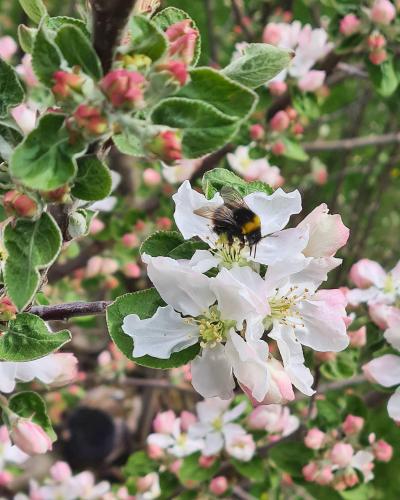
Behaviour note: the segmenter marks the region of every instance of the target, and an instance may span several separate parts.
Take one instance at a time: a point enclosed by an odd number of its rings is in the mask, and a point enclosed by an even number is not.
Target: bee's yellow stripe
[[[242,234],[247,234],[251,233],[260,229],[261,223],[260,218],[256,215],[255,215],[252,220],[244,224],[241,229],[242,230]]]

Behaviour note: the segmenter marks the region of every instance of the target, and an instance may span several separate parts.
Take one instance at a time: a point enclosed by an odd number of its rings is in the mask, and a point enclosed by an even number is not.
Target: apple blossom
[[[355,15],[350,13],[346,15],[341,19],[339,29],[341,33],[345,36],[350,36],[359,31],[359,30],[361,23],[360,19]]]
[[[234,429],[230,428],[225,434],[226,443],[225,447],[227,452],[231,457],[235,458],[240,461],[246,462],[250,461],[253,457],[255,453],[256,449],[256,445],[253,438],[251,434],[246,433],[245,429]]]
[[[273,131],[280,132],[282,132],[288,128],[290,123],[290,119],[286,111],[282,110],[280,111],[279,111],[272,117],[270,121],[270,125]]]
[[[307,447],[313,449],[317,449],[321,448],[324,442],[326,434],[317,428],[313,428],[311,429],[310,429],[305,437],[304,442]]]
[[[169,434],[173,432],[174,426],[176,420],[176,416],[172,410],[164,412],[160,413],[159,412],[153,421],[153,428],[156,433],[160,433]]]
[[[362,417],[356,416],[349,414],[346,418],[342,425],[342,428],[346,435],[351,435],[358,434],[362,429],[364,425],[364,420]]]
[[[143,182],[148,186],[156,186],[160,184],[161,180],[161,174],[156,170],[152,168],[148,168],[143,171]]]
[[[52,449],[52,441],[45,431],[38,425],[30,420],[18,417],[14,417],[11,422],[11,432],[10,430],[11,437],[16,446],[28,455],[42,454]]]
[[[390,0],[375,0],[372,6],[370,13],[371,20],[376,23],[386,25],[390,24],[396,16],[396,8]]]
[[[217,476],[212,479],[210,483],[209,488],[211,492],[212,493],[217,496],[223,495],[227,490],[229,486],[227,478],[224,476]]]

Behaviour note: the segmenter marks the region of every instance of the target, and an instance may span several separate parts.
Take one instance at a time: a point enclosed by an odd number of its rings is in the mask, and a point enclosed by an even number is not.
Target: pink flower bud
[[[256,430],[264,430],[270,421],[270,413],[267,406],[261,405],[254,408],[247,418],[247,422],[249,429]]]
[[[286,111],[281,110],[276,113],[270,121],[270,125],[273,130],[278,132],[282,132],[288,128],[290,123],[290,119]]]
[[[175,413],[171,410],[159,413],[158,413],[153,421],[153,428],[156,433],[163,433],[168,434],[172,433],[176,419]]]
[[[198,30],[194,29],[191,25],[192,21],[190,19],[186,19],[169,26],[165,33],[170,43],[169,54],[171,56],[176,56],[181,59],[186,64],[190,64],[192,61],[195,53],[196,43],[199,34]]]
[[[350,346],[360,348],[365,346],[366,344],[366,328],[367,327],[363,326],[357,330],[353,331],[349,331],[348,333],[350,340]]]
[[[368,37],[368,41],[367,41],[369,49],[380,49],[386,46],[386,40],[384,36],[378,32],[374,32]]]
[[[292,128],[292,133],[293,131],[294,135],[302,135],[304,131],[304,129],[303,125],[299,123],[295,123]]]
[[[359,483],[359,479],[355,471],[353,469],[352,471],[346,472],[344,477],[344,481],[345,481],[347,487],[351,488],[355,486],[355,485]]]
[[[12,481],[13,480],[13,476],[11,472],[4,470],[2,471],[0,471],[0,487],[8,487]]]
[[[148,146],[150,151],[156,155],[156,157],[168,164],[173,163],[173,162],[182,158],[182,145],[180,136],[176,132],[172,130],[166,130],[162,132],[155,136]]]
[[[318,472],[318,467],[316,463],[315,462],[311,462],[309,463],[303,467],[302,471],[304,479],[309,482],[313,482]]]
[[[148,168],[143,171],[143,179],[144,183],[148,186],[156,186],[160,184],[161,180],[161,174],[156,170],[152,168]]]
[[[54,73],[53,78],[55,82],[52,88],[53,94],[59,99],[65,99],[71,96],[73,91],[78,92],[81,90],[84,81],[82,77],[74,73],[59,70]]]
[[[376,459],[383,462],[387,462],[390,461],[393,455],[393,447],[385,441],[381,439],[380,438],[373,446],[373,453]]]
[[[181,459],[178,459],[173,462],[172,463],[169,467],[170,472],[176,475],[178,474],[183,462]]]
[[[96,276],[100,274],[103,260],[102,257],[98,256],[92,256],[88,261],[86,265],[86,276],[87,278],[91,278]]]
[[[217,458],[216,456],[207,456],[201,455],[198,462],[200,467],[203,468],[207,469],[211,467],[215,462]]]
[[[105,288],[109,290],[113,290],[119,286],[119,280],[114,276],[108,276],[105,281],[104,284]]]
[[[112,361],[112,357],[110,352],[105,350],[106,351],[102,351],[97,358],[97,363],[98,361],[99,366],[103,367],[109,365]]]
[[[154,444],[149,444],[147,448],[147,452],[149,457],[154,460],[158,460],[162,458],[164,456],[164,452],[162,448]]]
[[[25,54],[21,60],[21,64],[16,67],[16,70],[28,87],[34,87],[38,85],[38,81],[32,67],[32,58],[31,54]]]
[[[3,203],[5,210],[8,215],[16,215],[16,216],[29,218],[34,217],[37,213],[38,207],[36,201],[35,201],[27,195],[15,190],[10,191],[6,192],[3,198]]]
[[[331,483],[334,478],[331,467],[329,466],[324,466],[317,474],[315,480],[316,483],[320,485],[327,485]]]
[[[53,387],[59,387],[70,384],[76,380],[78,376],[78,360],[73,353],[57,353],[55,354],[59,367],[59,373],[57,377],[49,384]]]
[[[312,177],[314,181],[317,185],[325,185],[328,179],[328,171],[325,165],[323,164],[319,164],[315,167],[313,167],[312,172]]]
[[[189,428],[195,423],[197,422],[197,418],[196,415],[191,412],[185,410],[181,413],[180,418],[180,422],[181,430],[184,432],[188,432]]]
[[[369,55],[369,59],[371,63],[375,65],[379,65],[383,63],[387,58],[388,56],[386,50],[382,49],[373,49]]]
[[[15,421],[12,423],[11,436],[14,443],[23,451],[29,455],[42,454],[52,449],[52,442],[50,438],[41,427],[28,419],[16,417]]]
[[[14,39],[10,36],[4,36],[0,38],[0,56],[3,60],[8,61],[9,61],[16,52],[18,49],[18,47]]]
[[[217,496],[219,496],[223,494],[227,491],[229,484],[228,486],[228,481],[226,477],[222,476],[217,476],[211,480],[209,487],[210,492]]]
[[[59,482],[63,482],[67,480],[72,476],[72,472],[68,462],[58,461],[50,468],[50,472],[51,476],[55,481]]]
[[[139,245],[139,239],[135,233],[127,233],[122,236],[121,243],[127,248],[137,248]]]
[[[268,83],[268,88],[270,92],[273,96],[280,96],[284,94],[287,90],[287,88],[288,88],[286,83],[281,81],[275,81]]]
[[[271,150],[274,155],[279,156],[284,154],[286,150],[286,148],[283,142],[279,141],[277,141],[272,145]]]
[[[281,39],[283,33],[283,29],[281,25],[274,23],[269,23],[264,29],[262,37],[263,42],[268,44],[277,45],[278,45]]]
[[[138,491],[143,493],[144,492],[149,491],[152,487],[154,483],[155,477],[154,473],[150,473],[145,476],[137,478],[136,485]]]
[[[156,222],[156,224],[157,228],[163,230],[167,230],[171,229],[172,225],[172,221],[170,218],[166,217],[159,217]]]
[[[321,431],[317,428],[313,428],[311,429],[310,429],[305,437],[304,442],[305,446],[306,446],[311,449],[316,449],[314,450],[320,449],[323,445],[325,438],[325,433]]]
[[[26,134],[30,133],[35,127],[36,121],[36,111],[29,108],[26,104],[22,103],[11,110],[11,114],[15,121],[22,131]]]
[[[139,266],[136,262],[128,262],[130,263],[126,263],[123,267],[123,272],[125,276],[132,279],[136,279],[140,278],[141,274],[141,270]]]
[[[396,15],[396,9],[394,5],[388,0],[375,0],[372,6],[370,13],[371,20],[376,23],[387,25],[392,22]]]
[[[362,417],[356,416],[350,414],[346,418],[342,425],[343,431],[344,431],[346,435],[353,435],[359,433],[362,429],[364,425],[364,420]]]
[[[304,92],[314,92],[320,88],[323,84],[325,80],[326,75],[326,71],[315,70],[311,70],[298,80],[298,85],[299,89]]]
[[[17,311],[16,307],[15,306],[12,302],[7,296],[4,296],[0,298],[0,321],[8,321],[14,319],[15,319]],[[0,440],[1,442],[1,437]]]
[[[144,107],[144,91],[146,80],[141,73],[124,69],[111,70],[101,81],[99,85],[112,104],[115,108],[140,109]]]
[[[360,27],[361,23],[360,19],[356,16],[353,14],[348,14],[342,18],[340,22],[340,26],[339,29],[341,33],[345,36],[349,36],[352,35],[358,31]]]
[[[158,65],[157,69],[161,71],[165,71],[170,74],[173,79],[181,86],[185,85],[189,75],[188,72],[187,65],[182,61],[175,60],[171,60],[166,63]]]
[[[92,135],[99,135],[103,134],[107,131],[108,127],[108,123],[106,117],[102,116],[101,110],[95,107],[84,104],[80,104],[73,114],[75,121],[79,128],[84,129],[88,133]]]
[[[327,351],[329,352],[315,352],[314,355],[315,359],[320,362],[328,362],[333,361],[336,359],[337,355],[335,352],[331,352]]]
[[[340,467],[345,467],[349,465],[353,456],[354,452],[353,448],[350,444],[342,443],[335,444],[330,453],[330,458],[332,462]]]
[[[263,138],[265,134],[265,131],[263,126],[259,124],[255,124],[250,126],[250,136],[252,139],[257,141]]]
[[[96,217],[97,218],[92,219],[90,226],[90,233],[91,235],[95,235],[101,232],[105,227],[105,226],[104,222],[100,219]]]

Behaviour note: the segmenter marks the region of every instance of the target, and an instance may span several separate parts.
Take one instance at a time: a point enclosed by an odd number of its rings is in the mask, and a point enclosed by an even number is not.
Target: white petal
[[[290,280],[293,285],[297,285],[301,284],[311,291],[315,291],[322,283],[328,279],[328,273],[340,265],[343,259],[332,257],[327,257],[325,258],[308,258],[304,269],[290,276]]]
[[[391,326],[385,331],[384,336],[386,339],[395,349],[400,350],[400,324],[396,324],[396,325]]]
[[[252,193],[244,197],[244,199],[250,209],[259,216],[261,223],[261,231],[263,236],[277,232],[284,228],[288,222],[291,215],[301,212],[301,197],[298,190],[286,194],[280,187],[271,195],[267,195],[263,193],[259,192]]]
[[[363,370],[368,379],[371,379],[375,382],[385,387],[389,387],[400,384],[400,356],[391,354],[387,354],[374,359],[373,359],[363,366]]]
[[[152,257],[146,254],[142,254],[142,260],[148,265],[147,272],[149,277],[164,301],[176,310],[181,312],[186,315],[196,317],[204,313],[215,300],[215,294],[210,290],[211,279],[200,272],[193,269],[188,265],[188,261],[185,263],[166,257]]]
[[[362,303],[366,303],[372,301],[376,299],[380,293],[378,289],[374,287],[371,287],[367,289],[352,289],[347,292],[347,298],[350,305],[356,306]]]
[[[16,383],[16,373],[17,363],[11,362],[0,362],[0,392],[10,393],[14,390]]]
[[[91,204],[88,208],[93,211],[108,212],[112,211],[114,208],[117,202],[117,198],[114,196],[109,196],[109,197]]]
[[[235,420],[241,416],[246,410],[247,406],[247,402],[243,400],[243,402],[236,406],[232,409],[226,412],[223,416],[223,422],[226,423],[231,422]]]
[[[390,398],[388,402],[388,412],[390,417],[396,421],[400,421],[400,389],[397,389],[393,395]]]
[[[123,323],[122,328],[125,333],[133,338],[134,344],[133,356],[136,357],[147,355],[162,359],[169,359],[172,353],[180,351],[197,343],[199,335],[198,326],[189,324],[170,306],[159,307],[153,317],[147,319],[141,320],[138,315],[132,314],[125,317]]]
[[[190,260],[188,264],[193,270],[202,273],[204,273],[215,267],[218,267],[220,260],[217,258],[210,252],[206,250],[196,250],[194,254]]]
[[[223,399],[229,399],[233,397],[233,391],[235,384],[232,374],[232,368],[226,356],[224,347],[220,344],[212,348],[207,348],[203,349],[201,355],[197,356],[191,363],[192,384],[196,391],[205,398],[216,397]]]
[[[212,423],[216,419],[220,417],[228,408],[230,404],[230,400],[222,399],[218,397],[213,397],[197,403],[196,408],[197,414],[200,422],[208,423]]]
[[[217,276],[212,281],[211,287],[217,297],[219,310],[223,319],[232,320],[236,320],[240,327],[243,320],[246,320],[259,318],[263,319],[270,311],[268,302],[266,296],[266,286],[264,281],[259,274],[253,271],[249,266],[244,267],[235,267],[230,270],[223,268]]]
[[[268,370],[267,366],[268,346],[263,340],[252,340],[246,341],[232,329],[229,333],[228,340],[226,344],[226,353],[233,367],[234,374],[240,384],[245,386],[251,393],[252,397],[258,401],[262,401],[267,393],[268,387]]]
[[[213,431],[213,427],[210,424],[201,422],[196,422],[189,427],[188,433],[190,437],[195,438],[202,438],[206,436],[208,434]]]
[[[224,444],[223,435],[219,432],[211,432],[206,436],[204,449],[202,450],[202,454],[206,456],[210,456],[218,454],[222,449]]]
[[[175,221],[178,228],[185,239],[189,239],[195,236],[197,236],[207,243],[213,245],[218,238],[212,229],[212,223],[208,219],[193,213],[194,210],[205,207],[212,210],[223,204],[223,200],[218,192],[210,201],[203,195],[192,189],[189,181],[186,180],[181,186],[178,191],[173,197],[176,206],[174,214]]]
[[[155,445],[160,447],[164,449],[169,447],[173,445],[174,443],[174,439],[169,435],[158,433],[152,433],[154,434],[150,434],[147,438],[147,443],[151,445]]]

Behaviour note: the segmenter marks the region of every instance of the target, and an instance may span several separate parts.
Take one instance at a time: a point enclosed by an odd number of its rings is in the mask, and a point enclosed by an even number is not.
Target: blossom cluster
[[[369,434],[367,447],[363,444],[360,435],[365,423],[362,417],[349,414],[347,415],[340,428],[328,432],[324,432],[316,427],[310,429],[305,436],[304,443],[308,448],[314,450],[315,455],[313,460],[303,467],[303,475],[306,481],[314,482],[320,485],[328,485],[339,491],[345,490],[353,487],[359,483],[358,471],[362,474],[364,482],[368,482],[373,479],[374,460],[385,462],[392,460],[393,448],[384,440],[377,440],[374,433]]]
[[[294,228],[284,229],[291,215],[301,212],[301,197],[298,191],[286,193],[280,188],[272,194],[257,192],[246,195],[243,200],[247,208],[259,222],[261,235],[255,246],[236,237],[229,239],[226,234],[217,234],[212,221],[197,211],[224,209],[224,198],[217,192],[211,200],[191,188],[187,180],[173,197],[175,204],[175,223],[185,239],[198,238],[208,245],[208,249],[197,249],[191,259],[175,259],[165,256],[153,256],[143,253],[141,258],[147,265],[148,275],[166,305],[158,308],[152,317],[143,320],[136,314],[128,314],[123,321],[122,330],[134,340],[133,358],[147,355],[164,360],[193,346],[198,346],[199,353],[191,362],[192,385],[204,397],[232,398],[235,385],[234,376],[242,389],[255,404],[282,403],[295,399],[292,385],[307,395],[313,394],[313,378],[309,369],[305,366],[302,345],[318,351],[339,351],[345,349],[349,342],[346,327],[348,321],[345,309],[346,301],[341,290],[317,290],[326,279],[328,272],[338,266],[341,260],[334,257],[336,251],[346,243],[349,231],[343,224],[339,215],[329,215],[326,204],[319,206]]]

